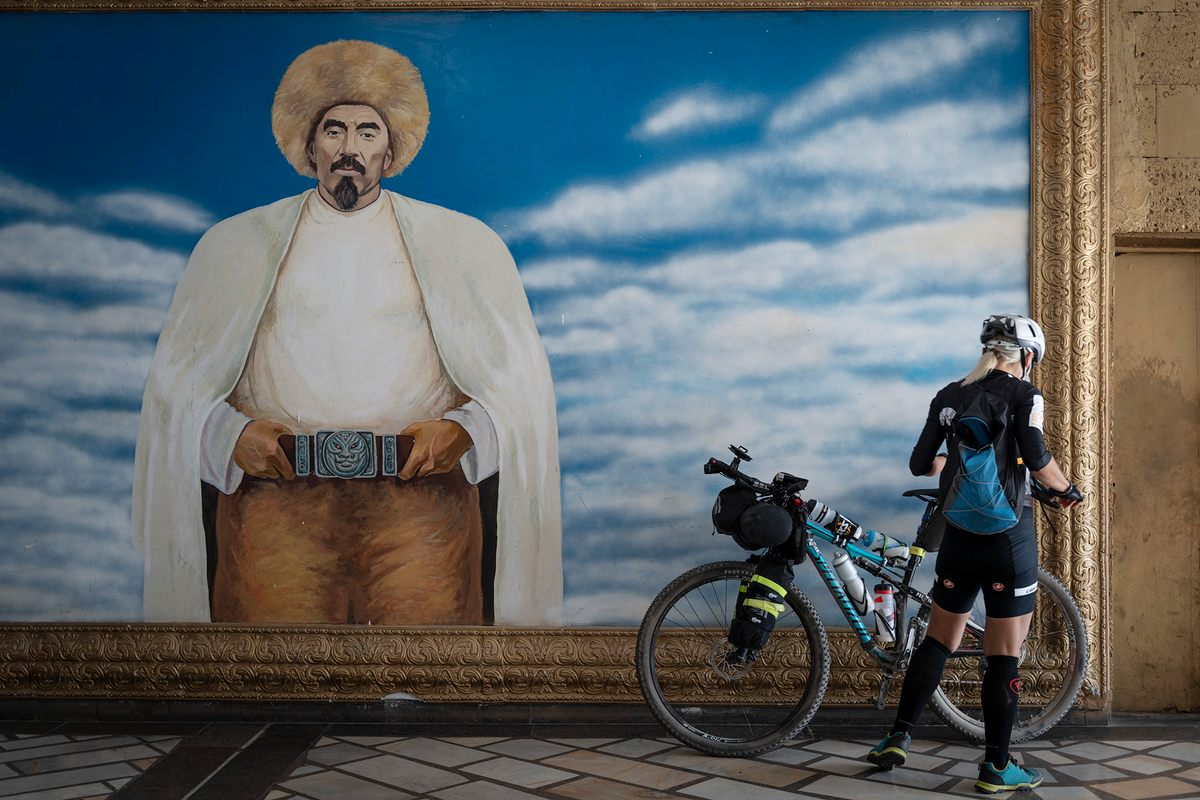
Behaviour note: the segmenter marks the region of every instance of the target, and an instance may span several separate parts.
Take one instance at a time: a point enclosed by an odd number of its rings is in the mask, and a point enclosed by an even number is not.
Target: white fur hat
[[[384,177],[398,175],[415,157],[425,139],[429,118],[428,101],[420,74],[410,60],[389,48],[370,42],[354,40],[339,40],[311,48],[296,58],[283,76],[275,96],[272,112],[272,126],[277,145],[290,163],[302,176],[317,177],[307,151],[308,140],[320,116],[334,105],[363,104],[373,107],[387,123],[393,160]]]

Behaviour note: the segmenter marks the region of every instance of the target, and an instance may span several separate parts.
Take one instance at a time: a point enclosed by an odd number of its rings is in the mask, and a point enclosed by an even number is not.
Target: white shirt
[[[345,213],[333,208],[313,192],[305,204],[294,237],[261,320],[243,373],[228,403],[218,405],[206,421],[202,434],[202,478],[228,494],[237,488],[244,474],[231,458],[234,444],[250,418],[277,421],[299,434],[340,428],[396,434],[415,421],[443,418],[461,423],[475,444],[461,460],[465,475],[473,484],[497,472],[499,459],[495,428],[483,407],[465,396],[446,376],[430,329],[421,293],[390,202],[386,194],[365,208]]]

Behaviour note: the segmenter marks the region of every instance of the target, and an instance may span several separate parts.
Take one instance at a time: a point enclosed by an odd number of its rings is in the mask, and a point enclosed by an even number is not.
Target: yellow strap
[[[778,617],[785,607],[783,604],[779,604],[753,598],[743,600],[743,605],[763,610],[770,614],[774,617]]]
[[[913,545],[909,547],[909,554],[922,557],[925,557],[927,553],[925,549]]]
[[[752,575],[751,581],[759,583],[764,585],[778,594],[782,597],[787,595],[786,589],[777,583],[759,574]]]

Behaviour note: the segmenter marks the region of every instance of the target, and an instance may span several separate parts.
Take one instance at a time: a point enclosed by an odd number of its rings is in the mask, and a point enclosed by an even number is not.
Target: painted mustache
[[[351,169],[361,174],[365,175],[365,167],[353,156],[346,155],[341,157],[331,164],[330,168],[331,172],[340,169]]]

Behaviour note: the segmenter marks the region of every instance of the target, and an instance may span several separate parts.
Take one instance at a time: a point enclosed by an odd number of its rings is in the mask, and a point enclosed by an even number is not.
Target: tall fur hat
[[[320,117],[331,107],[344,104],[364,104],[373,107],[387,124],[393,161],[383,177],[398,175],[415,157],[425,139],[429,118],[428,101],[420,74],[410,60],[389,48],[367,41],[339,40],[311,48],[296,58],[283,76],[275,96],[272,112],[272,127],[278,147],[297,172],[308,177],[317,177],[307,151],[309,138]]]

